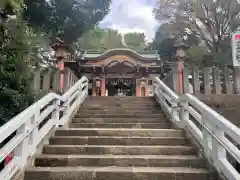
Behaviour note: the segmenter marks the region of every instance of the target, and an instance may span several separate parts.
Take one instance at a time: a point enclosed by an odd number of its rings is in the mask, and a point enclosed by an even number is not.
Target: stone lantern
[[[178,81],[178,93],[183,93],[183,67],[184,59],[186,56],[186,51],[188,48],[189,47],[185,44],[181,42],[182,43],[179,43],[175,44],[175,56],[177,59],[177,69],[178,75],[177,73]]]
[[[64,61],[66,60],[70,60],[71,58],[71,52],[69,46],[63,44],[63,41],[59,40],[58,38],[57,41],[57,42],[52,45],[52,48],[55,52],[56,64],[59,69],[60,74],[59,81],[59,87],[60,93],[63,93],[64,89]]]

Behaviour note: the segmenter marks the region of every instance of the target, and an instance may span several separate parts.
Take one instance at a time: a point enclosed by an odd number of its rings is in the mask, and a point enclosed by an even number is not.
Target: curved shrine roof
[[[86,51],[84,57],[81,59],[86,60],[102,60],[108,58],[112,56],[119,55],[123,55],[130,56],[134,58],[136,58],[142,60],[149,60],[153,61],[160,60],[160,58],[158,54],[153,52],[137,52],[130,49],[122,48],[118,48],[116,49],[112,49],[107,51],[103,53],[100,52]]]

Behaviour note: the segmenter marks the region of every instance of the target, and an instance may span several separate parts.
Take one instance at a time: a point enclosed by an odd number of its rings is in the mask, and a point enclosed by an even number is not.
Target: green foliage
[[[26,6],[24,14],[26,19],[29,23],[29,25],[40,31],[45,33],[49,35],[53,40],[57,37],[64,41],[65,44],[71,44],[75,42],[85,32],[90,29],[94,27],[95,24],[102,20],[109,11],[111,0],[92,0],[88,1],[76,0],[23,0]]]
[[[216,57],[220,54],[225,54],[222,52],[226,51],[226,42],[230,40],[231,33],[235,31],[239,28],[240,20],[239,14],[240,12],[240,2],[237,0],[157,0],[157,6],[154,11],[157,19],[162,22],[163,21],[173,25],[183,32],[189,31],[197,35],[200,40],[204,42],[206,47],[213,53],[214,57]]]
[[[207,63],[211,64],[213,62],[213,58],[211,57],[211,53],[209,52],[208,51],[206,48],[197,46],[194,46],[190,48],[187,51],[187,57],[185,61],[185,63],[192,65],[202,66],[207,65]]]
[[[146,38],[144,34],[145,33],[140,33],[134,32],[132,33],[128,33],[124,35],[124,41],[126,45],[130,48],[134,50],[143,50],[146,45],[146,40],[145,40]]]
[[[154,40],[153,43],[153,49],[159,50],[158,51],[158,53],[163,61],[171,61],[172,55],[173,57],[174,50],[175,38],[167,38],[161,41]]]
[[[95,28],[91,30],[90,30],[83,35],[76,43],[77,49],[96,50],[103,50],[115,48],[120,48],[124,47],[123,43],[122,42],[122,37],[120,33],[116,30],[108,29],[102,29],[98,27]]]
[[[33,51],[32,47],[34,47],[30,40],[31,40],[30,31],[28,27],[21,20],[17,19],[9,19],[0,24],[0,41],[1,45],[0,56],[0,111],[0,125],[4,124],[7,121],[22,111],[30,105],[34,100],[34,94],[32,88],[33,83],[32,80],[32,69],[29,63],[30,56],[29,55],[29,51]]]

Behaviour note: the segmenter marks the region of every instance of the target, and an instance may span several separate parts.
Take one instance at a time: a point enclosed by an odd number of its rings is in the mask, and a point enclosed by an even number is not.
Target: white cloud
[[[132,32],[144,32],[146,36],[148,41],[151,41],[154,36],[155,32],[155,28],[157,24],[157,21],[155,20],[152,12],[153,8],[151,4],[148,5],[145,1],[141,0],[113,0],[110,14],[106,16],[106,18],[102,21],[100,25],[102,26],[111,28],[119,30],[119,32],[123,33]]]

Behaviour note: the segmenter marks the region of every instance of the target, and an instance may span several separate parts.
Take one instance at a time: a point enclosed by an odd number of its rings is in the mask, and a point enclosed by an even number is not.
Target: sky
[[[150,42],[153,38],[155,33],[156,25],[157,27],[157,22],[154,18],[152,11],[154,6],[156,2],[156,0],[112,0],[111,10],[110,12],[100,24],[100,27],[105,28],[110,28],[119,30],[120,33],[135,32],[144,32],[146,36],[146,40]]]

